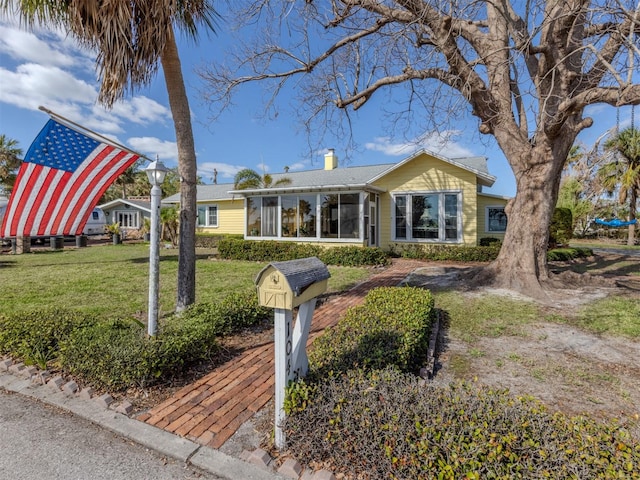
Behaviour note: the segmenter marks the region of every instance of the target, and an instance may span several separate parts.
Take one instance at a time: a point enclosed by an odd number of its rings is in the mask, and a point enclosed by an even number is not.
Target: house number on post
[[[286,385],[290,382],[307,375],[308,361],[306,346],[317,296],[326,290],[329,273],[325,265],[315,257],[285,262],[273,262],[262,270],[258,275],[256,282],[260,305],[274,308],[275,376],[275,444],[280,449],[285,447],[286,439],[281,426],[285,417],[283,408]],[[293,325],[293,310],[298,307],[296,321]]]

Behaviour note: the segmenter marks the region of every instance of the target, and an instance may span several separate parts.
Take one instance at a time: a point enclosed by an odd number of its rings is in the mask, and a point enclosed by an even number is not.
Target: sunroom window
[[[393,197],[395,205],[394,212],[394,231],[396,240],[436,242],[461,242],[461,193],[435,192],[424,193],[398,194]]]
[[[349,194],[334,194],[321,196],[321,238],[338,238],[343,239],[360,237],[360,193],[351,193]]]

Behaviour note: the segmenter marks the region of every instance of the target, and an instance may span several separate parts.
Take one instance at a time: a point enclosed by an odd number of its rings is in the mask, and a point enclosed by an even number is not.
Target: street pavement
[[[38,385],[27,379],[0,370],[0,480],[219,480],[275,480],[284,478],[273,472],[149,425],[102,406],[98,402],[71,395],[47,385]]]
[[[0,391],[0,480],[70,479],[113,480],[149,479],[160,480],[212,480],[220,478],[157,453],[101,428],[81,418],[22,395]]]

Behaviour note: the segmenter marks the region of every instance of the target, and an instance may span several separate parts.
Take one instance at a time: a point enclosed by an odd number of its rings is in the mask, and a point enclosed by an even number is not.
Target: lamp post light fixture
[[[148,335],[155,336],[157,329],[158,312],[159,256],[160,227],[161,190],[160,186],[163,182],[166,174],[169,170],[156,158],[145,170],[152,186],[151,191],[151,220],[150,243],[149,280],[148,330]]]

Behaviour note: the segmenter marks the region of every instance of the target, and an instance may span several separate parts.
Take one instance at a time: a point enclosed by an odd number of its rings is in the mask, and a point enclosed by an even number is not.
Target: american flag
[[[76,235],[81,234],[88,217],[102,195],[118,176],[138,159],[139,155],[103,141],[97,140],[50,119],[30,146],[19,170],[0,231],[0,237]]]

